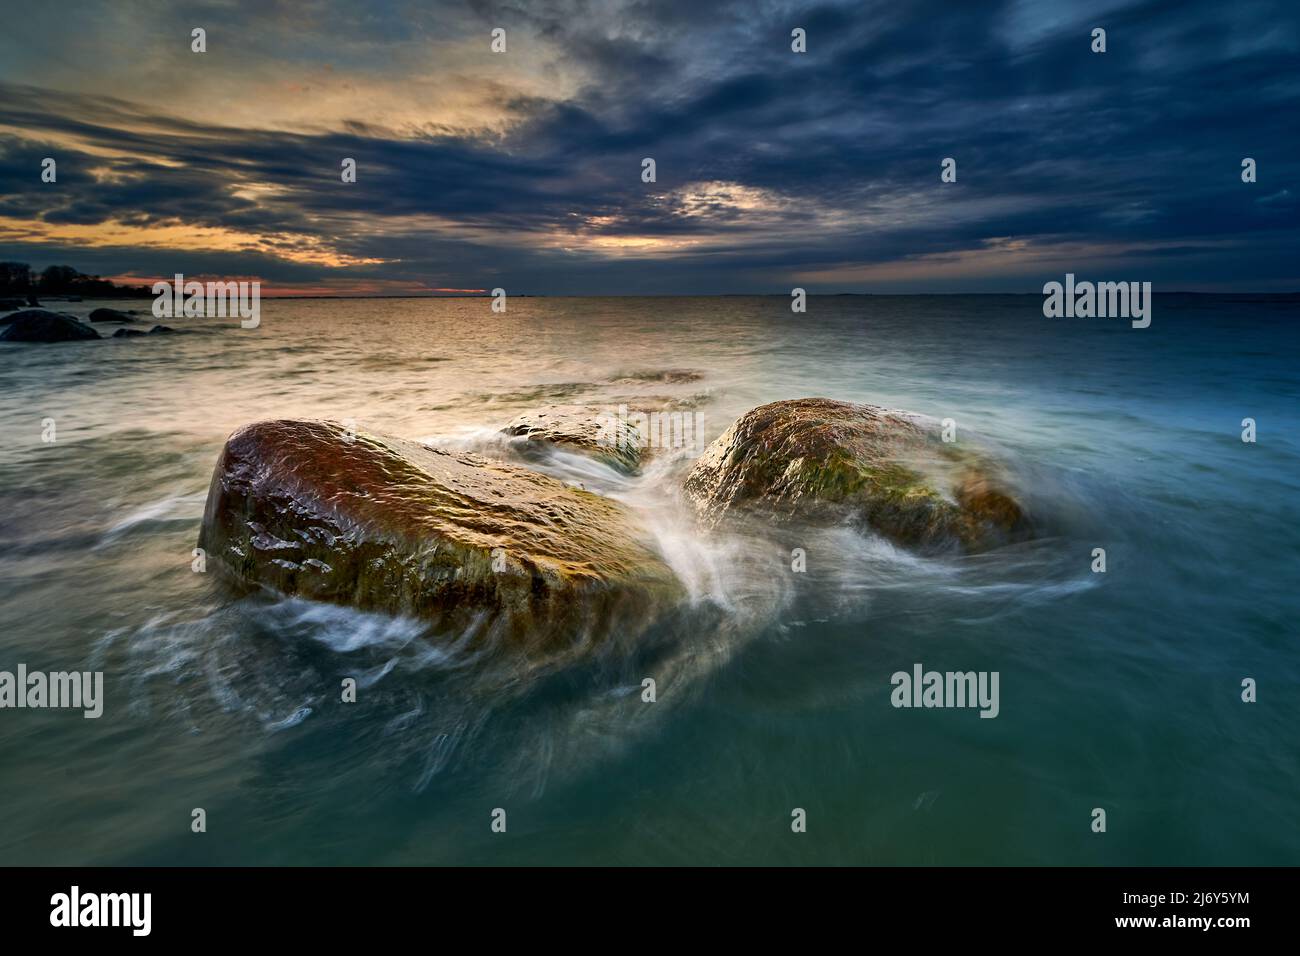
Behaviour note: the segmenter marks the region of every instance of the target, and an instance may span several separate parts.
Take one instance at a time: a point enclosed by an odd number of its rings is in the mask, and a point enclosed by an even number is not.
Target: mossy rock
[[[618,503],[522,468],[468,453],[455,453],[372,432],[350,433],[338,423],[280,419],[247,425],[228,438],[212,479],[199,544],[235,580],[313,599],[427,618],[458,632],[468,627],[489,631],[518,646],[589,645],[616,627],[633,632],[681,596],[681,586],[661,558],[644,543],[647,536],[633,514]]]
[[[898,544],[926,550],[944,549],[979,550],[1025,536],[1029,529],[1026,515],[1007,483],[1004,470],[984,451],[942,440],[938,423],[905,412],[820,398],[777,401],[747,412],[703,452],[688,475],[684,487],[706,525],[715,526],[734,513],[756,514],[770,521],[847,522],[865,525]]]

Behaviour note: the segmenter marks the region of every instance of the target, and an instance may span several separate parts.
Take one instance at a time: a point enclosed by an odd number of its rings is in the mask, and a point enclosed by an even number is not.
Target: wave
[[[106,546],[124,534],[140,526],[177,522],[190,523],[201,516],[207,493],[206,488],[203,492],[172,494],[137,508],[109,526],[100,538],[96,547]]]
[[[337,740],[364,750],[367,760],[400,776],[416,791],[447,786],[467,769],[507,791],[541,794],[551,783],[590,771],[605,757],[623,751],[704,695],[712,678],[757,642],[786,639],[794,627],[805,642],[824,639],[810,624],[867,622],[874,613],[926,596],[922,613],[954,620],[994,620],[1028,604],[1057,601],[1091,585],[1058,540],[1041,541],[975,556],[920,556],[853,527],[774,526],[759,520],[704,535],[680,489],[691,455],[684,451],[651,458],[641,476],[627,476],[585,455],[552,448],[528,466],[620,501],[640,517],[653,545],[686,588],[686,600],[634,641],[614,633],[556,662],[527,660],[501,643],[486,613],[453,633],[420,620],[256,592],[231,601],[215,586],[190,608],[154,615],[141,627],[113,630],[93,649],[96,660],[132,675],[131,710],[142,715],[163,707],[201,732],[222,733],[239,725],[256,727],[274,747],[304,746],[325,774]],[[100,543],[110,542],[134,528],[197,518],[203,494],[173,494],[134,510],[112,525]],[[421,442],[516,460],[515,439],[477,423],[421,437]],[[355,680],[359,705],[342,702],[343,680]],[[648,679],[668,707],[645,700]]]

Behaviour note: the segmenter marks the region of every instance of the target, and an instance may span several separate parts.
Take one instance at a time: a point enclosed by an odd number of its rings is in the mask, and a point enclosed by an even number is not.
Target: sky
[[[182,3],[139,0],[0,4],[0,260],[58,264],[132,283],[173,276],[260,279],[264,294],[435,294],[473,289],[549,295],[901,292],[1033,292],[1070,271],[1082,279],[1151,281],[1156,291],[1300,291],[1300,4],[1290,0],[1068,3],[1051,0],[785,3],[772,0],[579,0],[447,3],[322,0]],[[57,182],[41,182],[43,158],[56,159]],[[356,159],[356,183],[342,182],[342,159]],[[191,51],[193,28],[206,30],[206,53]],[[1242,159],[1255,159],[1257,182],[1242,182]],[[956,160],[956,182],[940,181],[943,159]],[[806,53],[792,51],[792,30],[806,31]],[[1106,30],[1106,52],[1092,52],[1094,28]],[[505,53],[492,51],[492,30],[505,30]],[[643,159],[654,159],[656,182],[643,182]]]

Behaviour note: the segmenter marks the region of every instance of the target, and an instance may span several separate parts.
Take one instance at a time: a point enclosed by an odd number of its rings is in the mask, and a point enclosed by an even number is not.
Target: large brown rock
[[[688,475],[684,487],[706,525],[716,525],[732,514],[755,514],[768,521],[850,522],[865,525],[899,544],[924,549],[980,550],[1026,535],[1029,526],[1025,514],[1009,486],[1003,469],[986,453],[965,443],[943,443],[938,422],[908,413],[820,398],[771,402],[746,413],[704,451]]]
[[[682,588],[668,567],[645,543],[645,533],[633,514],[618,503],[514,465],[369,432],[351,434],[336,423],[283,420],[249,424],[232,435],[223,449],[210,488],[200,539],[211,558],[239,581],[313,599],[426,617],[454,629],[484,629],[520,645],[571,646],[593,642],[617,627],[625,635],[646,626],[655,611],[677,601]]]

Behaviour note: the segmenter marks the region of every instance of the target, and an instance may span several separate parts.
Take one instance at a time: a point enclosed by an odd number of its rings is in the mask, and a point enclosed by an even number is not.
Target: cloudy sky
[[[1158,290],[1300,290],[1300,6],[1292,0],[1067,3],[1056,0],[783,3],[772,0],[522,0],[516,3],[359,0],[5,3],[0,49],[0,257],[140,281],[162,276],[255,277],[269,293],[398,294],[505,287],[509,293],[590,294],[787,292],[1033,291],[1070,270],[1084,278],[1153,280]],[[1258,161],[1258,183],[1241,182],[1242,158]],[[357,159],[357,183],[340,181],[342,158]],[[939,181],[944,157],[957,159],[957,183]],[[57,159],[57,183],[41,182],[41,159]],[[192,28],[207,30],[207,53],[191,53]],[[1107,53],[1091,52],[1093,27],[1106,29]],[[656,160],[657,183],[642,183],[642,158]],[[506,53],[491,52],[492,29],[506,30]],[[794,28],[806,30],[807,53],[791,52]]]

